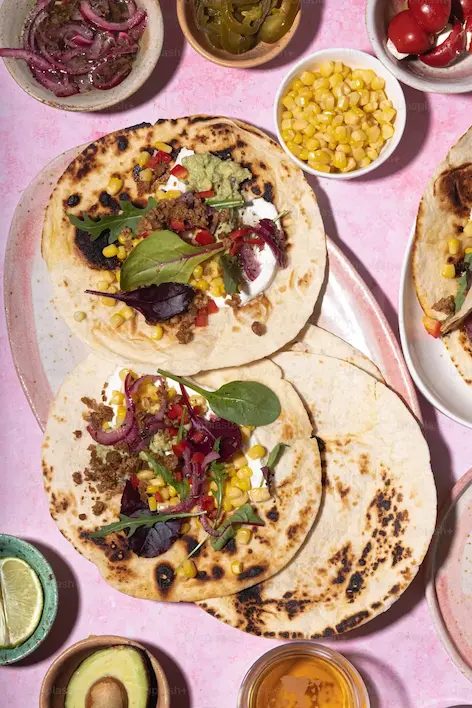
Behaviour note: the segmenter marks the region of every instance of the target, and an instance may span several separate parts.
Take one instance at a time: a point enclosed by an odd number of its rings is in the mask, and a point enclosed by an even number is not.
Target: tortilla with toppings
[[[271,576],[288,563],[304,541],[316,517],[321,495],[321,460],[316,439],[311,437],[312,427],[301,400],[276,365],[266,359],[244,368],[208,372],[186,383],[181,391],[171,376],[141,376],[113,366],[91,354],[64,382],[52,407],[43,442],[44,485],[50,500],[50,511],[62,533],[80,553],[96,564],[106,581],[116,589],[139,598],[173,601],[192,601],[233,593]],[[191,395],[196,386],[203,386],[208,400]],[[221,385],[231,383],[225,394],[218,395]],[[242,424],[246,419],[253,427],[259,421],[255,430]],[[223,419],[221,405],[229,412]]]
[[[413,273],[418,299],[427,317],[425,325],[429,333],[436,337],[441,336],[458,371],[468,384],[472,384],[472,127],[460,139],[437,168],[424,193],[419,207],[413,253]]]
[[[277,353],[273,358],[303,398],[312,420],[322,453],[323,473],[323,494],[318,517],[301,550],[284,570],[267,581],[231,596],[202,603],[202,607],[216,618],[252,634],[283,638],[321,638],[343,633],[370,620],[390,607],[413,579],[426,553],[435,527],[436,511],[436,492],[430,465],[428,448],[417,423],[399,397],[383,384],[353,365],[335,359],[298,351]]]
[[[269,355],[294,338],[311,315],[324,278],[326,261],[325,233],[315,196],[302,174],[273,140],[256,128],[232,119],[197,116],[161,121],[111,133],[91,144],[71,163],[54,189],[47,209],[41,249],[54,285],[56,306],[75,334],[99,353],[139,363],[157,365],[187,376],[200,371],[244,364]]]

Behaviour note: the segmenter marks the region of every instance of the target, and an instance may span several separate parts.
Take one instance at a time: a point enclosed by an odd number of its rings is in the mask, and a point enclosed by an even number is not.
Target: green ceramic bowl
[[[0,558],[7,557],[17,557],[28,563],[37,574],[42,586],[44,598],[43,612],[39,623],[35,631],[22,645],[9,649],[0,649],[0,665],[6,665],[19,661],[34,651],[48,635],[56,616],[58,603],[58,594],[57,583],[52,568],[41,553],[31,544],[15,537],[0,533]]]

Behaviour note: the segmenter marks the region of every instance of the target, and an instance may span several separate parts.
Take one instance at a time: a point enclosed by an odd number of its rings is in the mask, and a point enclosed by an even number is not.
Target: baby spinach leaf
[[[238,290],[238,286],[241,282],[242,277],[241,270],[236,257],[230,256],[225,254],[221,256],[220,261],[223,268],[223,279],[226,293],[229,295],[236,293]]]
[[[158,369],[160,374],[180,383],[195,391],[206,398],[216,416],[240,425],[252,425],[256,426],[267,425],[275,421],[281,413],[281,407],[279,399],[273,391],[265,385],[258,382],[246,381],[235,381],[225,384],[216,391],[212,392],[201,388],[191,380],[176,376],[167,371]]]
[[[238,509],[232,516],[227,519],[216,529],[220,534],[218,537],[211,537],[211,543],[215,551],[218,551],[222,549],[230,539],[234,537],[237,530],[236,525],[241,524],[246,524],[263,526],[264,522],[257,514],[249,503],[246,503]]]
[[[157,201],[151,196],[145,208],[139,208],[133,205],[131,201],[127,200],[120,200],[121,213],[101,216],[97,221],[90,218],[87,214],[83,214],[82,220],[73,214],[68,214],[70,222],[76,227],[89,233],[92,240],[94,241],[106,230],[110,231],[108,239],[108,243],[110,244],[117,240],[118,236],[125,227],[129,228],[135,233],[139,222],[149,211],[157,205]]]
[[[199,516],[206,512],[199,512],[189,513],[165,514],[158,514],[144,513],[133,517],[122,514],[119,515],[119,521],[111,523],[88,535],[92,538],[99,538],[121,531],[128,529],[126,535],[129,539],[139,527],[151,528],[158,523],[163,523],[175,519],[186,518]]]
[[[272,485],[274,473],[274,469],[284,449],[289,446],[284,443],[278,443],[272,450],[269,455],[267,462],[261,469],[264,479],[271,494],[273,490]],[[260,486],[263,487],[263,481]]]
[[[126,304],[139,312],[145,317],[147,324],[153,325],[166,321],[175,316],[186,312],[195,294],[191,286],[180,283],[169,283],[141,287],[125,293],[114,294],[86,289],[85,293],[93,295],[111,297]]]
[[[146,456],[149,463],[153,469],[156,476],[160,474],[166,485],[170,485],[174,487],[181,500],[182,501],[187,498],[190,492],[190,486],[187,478],[180,481],[175,480],[173,474],[163,465],[158,462],[153,456],[148,453]]]
[[[470,280],[472,276],[472,252],[464,257],[464,262],[466,266],[466,271],[458,280],[458,291],[455,298],[455,314],[459,311],[464,303],[468,290],[469,290]]]
[[[165,282],[171,282],[188,283],[195,267],[217,253],[225,249],[220,243],[215,243],[202,247],[195,247],[187,243],[176,234],[167,230],[153,232],[136,246],[123,263],[120,274],[120,289],[127,291],[139,287],[153,284],[158,285]]]

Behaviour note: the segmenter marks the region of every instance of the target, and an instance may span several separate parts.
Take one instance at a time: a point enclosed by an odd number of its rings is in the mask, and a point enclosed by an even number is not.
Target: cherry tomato
[[[452,63],[464,50],[466,45],[466,34],[461,22],[456,22],[451,32],[444,42],[439,45],[419,58],[424,63],[429,66],[439,68],[445,67]]]
[[[447,24],[451,11],[451,0],[409,0],[409,8],[415,20],[426,32],[435,34],[441,32]]]
[[[394,16],[391,21],[388,30],[388,36],[394,45],[398,52],[406,54],[421,54],[431,48],[433,41],[433,37],[429,34],[417,23],[410,10],[406,10]]]
[[[423,316],[423,323],[425,328],[428,333],[435,338],[438,338],[440,333],[441,322],[438,321],[428,316]]]

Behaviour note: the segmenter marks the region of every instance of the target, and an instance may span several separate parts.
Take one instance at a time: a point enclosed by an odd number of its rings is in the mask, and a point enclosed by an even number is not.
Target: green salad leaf
[[[464,262],[467,266],[466,271],[458,280],[458,284],[459,288],[455,298],[455,314],[459,311],[464,303],[468,290],[468,280],[472,274],[472,253],[468,253],[464,258]]]
[[[116,241],[122,230],[126,227],[130,228],[134,234],[140,220],[153,208],[157,205],[157,201],[151,196],[145,208],[139,208],[133,205],[131,201],[127,200],[120,200],[121,213],[101,216],[97,221],[93,220],[85,213],[81,219],[72,214],[68,214],[70,222],[76,227],[89,233],[93,242],[105,231],[109,229],[108,243],[111,244]]]
[[[220,257],[220,261],[223,268],[223,278],[226,294],[230,295],[238,292],[238,286],[241,282],[242,278],[241,269],[238,263],[238,259],[234,256],[230,256],[225,254]]]
[[[256,426],[267,425],[275,421],[281,413],[281,406],[278,397],[270,388],[258,382],[246,381],[233,381],[225,384],[216,391],[210,391],[203,389],[189,379],[177,376],[167,371],[158,369],[158,373],[187,387],[205,397],[215,414],[219,417],[239,425],[252,425]]]
[[[277,443],[272,450],[269,455],[266,465],[268,467],[273,471],[273,470],[285,448],[290,446],[284,443]]]
[[[187,406],[183,406],[181,418],[178,431],[177,438],[177,443],[181,442],[184,436],[185,428],[185,418],[187,414],[188,410],[187,411]]]
[[[165,514],[141,514],[133,517],[122,514],[119,515],[119,521],[111,523],[88,535],[92,538],[101,538],[113,533],[125,530],[127,529],[126,536],[129,539],[139,527],[144,527],[151,528],[158,523],[164,523],[171,520],[199,516],[206,512],[199,512],[189,513]]]
[[[218,463],[215,461],[211,463],[210,470],[210,479],[215,482],[218,489],[212,492],[217,504],[217,511],[215,523],[216,524],[220,517],[222,509],[225,482],[228,476],[223,463]]]
[[[262,526],[264,522],[257,514],[248,502],[237,509],[234,514],[227,519],[215,530],[221,534],[217,537],[212,537],[211,542],[213,549],[217,551],[221,550],[231,538],[235,536],[238,524],[246,524]]]
[[[182,501],[187,498],[190,492],[190,486],[187,478],[180,481],[175,480],[173,474],[163,465],[158,462],[151,454],[147,453],[146,456],[147,460],[153,469],[156,476],[160,475],[166,484],[174,487],[181,500]]]
[[[219,242],[200,247],[195,247],[187,243],[172,231],[165,230],[153,232],[133,249],[124,262],[121,268],[120,283],[121,290],[130,291],[142,286],[157,285],[166,282],[173,282],[188,283],[196,266],[225,249]]]

